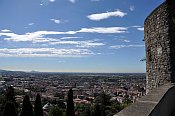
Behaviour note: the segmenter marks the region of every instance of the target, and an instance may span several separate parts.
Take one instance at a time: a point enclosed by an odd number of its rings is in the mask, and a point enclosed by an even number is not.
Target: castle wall
[[[152,111],[158,112],[158,114],[161,113],[158,103],[163,104],[163,113],[166,113],[172,110],[167,110],[167,107],[167,106],[171,106],[172,96],[167,96],[167,94],[165,98],[165,95],[168,90],[172,90],[172,87],[175,85],[170,83],[175,83],[175,0],[166,0],[166,2],[165,2],[158,7],[149,15],[145,21],[144,29],[145,33],[145,37],[146,57],[146,64],[147,86],[147,93],[151,88],[156,88],[151,91],[146,95],[141,98],[135,103],[126,108],[117,114],[116,116],[146,116],[150,115]],[[167,99],[169,99],[170,103],[167,102]],[[166,105],[165,106],[166,108],[164,108],[164,101]],[[171,108],[173,107],[169,108],[168,109],[173,109]]]
[[[166,2],[165,2],[158,7],[146,18],[144,27],[146,50],[146,60],[147,86],[147,90],[149,90],[153,88],[155,88],[166,83],[169,83],[171,80],[173,83],[175,76],[173,79],[173,75],[175,75],[175,35],[174,30],[175,32],[175,26],[173,26],[174,21],[170,19],[171,15],[170,10],[172,13],[172,5],[170,8],[170,5]]]
[[[168,6],[169,18],[169,26],[170,24],[169,28],[169,32],[170,44],[170,49],[171,47],[170,52],[170,56],[171,70],[172,71],[171,76],[171,80],[174,84],[175,80],[175,1],[173,0],[169,0]]]

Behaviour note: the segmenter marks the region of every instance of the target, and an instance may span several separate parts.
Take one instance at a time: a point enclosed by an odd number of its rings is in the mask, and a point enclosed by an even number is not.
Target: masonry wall
[[[137,100],[137,102],[121,111],[115,116],[148,116],[161,100],[166,93],[174,84],[170,84],[175,82],[175,0],[166,0],[166,2],[165,2],[158,7],[146,18],[144,28],[145,34],[146,58],[146,63],[147,93],[151,88],[156,88],[149,92],[148,94]],[[160,110],[158,107],[158,111],[157,108],[154,110],[160,112]],[[165,113],[165,111],[171,111],[166,109],[162,112]],[[167,105],[167,103],[168,103],[164,98],[164,100],[161,101],[165,101]],[[169,101],[171,102],[171,98]]]
[[[174,11],[173,7],[174,1],[173,3],[173,4],[167,1],[172,1],[174,0],[168,0],[155,9],[150,15],[146,18],[144,28],[145,34],[146,54],[146,69],[147,77],[146,75],[147,81],[147,90],[149,90],[153,88],[155,88],[166,83],[174,82],[175,68],[175,28],[173,19],[171,18]]]
[[[167,4],[168,4],[169,19],[169,26],[170,24],[169,28],[169,32],[170,44],[170,49],[171,47],[170,52],[170,56],[171,70],[172,71],[171,76],[171,80],[174,84],[175,80],[175,0],[169,0]]]

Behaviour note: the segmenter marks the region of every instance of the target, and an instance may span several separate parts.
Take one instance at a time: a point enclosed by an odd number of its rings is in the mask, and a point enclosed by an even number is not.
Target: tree
[[[124,98],[124,103],[128,105],[130,105],[132,102],[130,98],[129,99],[129,95],[125,95]]]
[[[23,103],[22,110],[20,116],[33,116],[33,111],[32,104],[31,103],[28,95],[25,95],[24,100],[23,98]]]
[[[62,116],[63,115],[63,111],[56,106],[54,107],[52,107],[49,112],[49,116]]]
[[[10,102],[7,102],[4,109],[3,114],[3,116],[17,116],[16,109],[14,103]]]
[[[96,97],[95,102],[95,103],[100,104],[107,106],[107,105],[111,105],[111,100],[110,102],[111,97],[103,92],[101,93]]]
[[[106,112],[110,110],[109,107],[110,105],[111,107],[111,100],[110,102],[111,97],[103,92],[96,98],[95,102],[94,111],[95,116],[99,115],[100,116],[106,116],[107,113]]]
[[[84,112],[84,116],[92,116],[91,107],[89,106],[85,108]]]
[[[41,98],[39,94],[38,93],[35,101],[34,114],[36,116],[43,116],[43,111],[41,103]]]
[[[10,102],[14,103],[14,104],[17,109],[18,105],[15,99],[15,92],[13,87],[11,86],[10,85],[7,89],[6,93],[5,94],[5,102]]]
[[[74,106],[73,99],[73,91],[71,88],[68,93],[67,107],[66,112],[66,116],[75,116]]]
[[[0,113],[1,111],[0,115],[5,109],[5,107],[8,102],[10,102],[14,104],[16,112],[18,112],[18,105],[15,99],[15,92],[13,87],[11,86],[9,86],[6,90],[6,92],[5,90],[2,94],[1,92],[0,106]]]
[[[95,104],[94,109],[94,116],[101,116],[101,112],[100,105],[99,104]]]

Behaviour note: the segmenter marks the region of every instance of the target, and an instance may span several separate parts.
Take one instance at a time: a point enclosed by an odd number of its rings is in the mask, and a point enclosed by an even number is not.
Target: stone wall
[[[138,100],[132,105],[126,108],[114,116],[148,116],[159,102],[167,91],[167,90],[173,86],[174,86],[175,80],[175,0],[167,0],[159,6],[146,18],[144,26],[144,31],[146,51],[146,67],[147,89],[147,93],[149,90],[149,93]],[[174,98],[168,98],[170,102]],[[167,105],[167,100],[162,100],[165,101]],[[157,88],[152,90],[151,91],[152,88]],[[158,113],[160,113],[160,110],[158,110]],[[165,107],[169,106],[169,104],[166,106]]]
[[[175,80],[175,0],[170,0],[168,3],[169,20],[169,26],[170,24],[169,28],[169,32],[170,44],[170,57],[171,71],[172,71],[171,76],[171,80],[174,84]]]
[[[146,69],[147,77],[146,75],[147,81],[147,91],[153,88],[155,88],[166,83],[173,82],[174,82],[174,80],[173,76],[175,76],[175,29],[174,22],[172,18],[172,14],[174,11],[173,7],[175,8],[172,3],[173,0],[167,0],[167,1],[163,3],[158,7],[146,18],[144,26],[145,37],[146,51]]]
[[[149,93],[141,98],[140,98],[133,104],[127,107],[123,110],[115,115],[113,116],[151,116],[149,115],[152,111],[162,98],[167,91],[173,86],[171,83],[167,83],[169,84],[166,84],[149,92]],[[157,116],[161,116],[159,115],[154,115]],[[163,116],[167,116],[169,115],[165,115]]]

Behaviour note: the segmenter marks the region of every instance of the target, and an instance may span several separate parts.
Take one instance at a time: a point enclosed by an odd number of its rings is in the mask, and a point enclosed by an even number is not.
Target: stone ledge
[[[167,85],[163,85],[157,88],[152,90],[146,95],[139,99],[138,100],[137,102],[129,106],[117,114],[113,116],[148,116],[154,108],[159,102],[164,95],[168,90],[169,89],[175,85],[171,84],[165,84]]]

